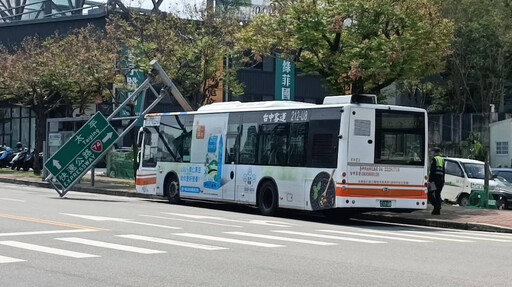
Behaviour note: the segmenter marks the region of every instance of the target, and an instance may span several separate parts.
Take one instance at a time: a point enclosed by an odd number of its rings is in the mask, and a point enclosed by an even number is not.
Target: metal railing
[[[87,1],[82,2],[81,7],[74,7],[70,0],[67,5],[57,4],[52,0],[48,0],[38,1],[16,6],[11,6],[9,0],[0,0],[0,23],[10,23],[20,21],[50,18],[54,18],[79,15],[87,15],[92,11],[98,10],[106,12],[108,8],[108,4],[99,2]]]

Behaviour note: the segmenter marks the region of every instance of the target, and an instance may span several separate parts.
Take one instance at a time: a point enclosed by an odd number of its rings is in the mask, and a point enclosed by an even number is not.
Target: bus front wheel
[[[271,216],[276,214],[278,207],[278,193],[277,189],[274,184],[270,181],[265,181],[261,186],[258,192],[258,200],[257,204],[260,211],[263,215],[267,216]]]
[[[166,194],[168,201],[172,204],[176,204],[180,203],[179,184],[177,177],[173,175],[166,180]]]

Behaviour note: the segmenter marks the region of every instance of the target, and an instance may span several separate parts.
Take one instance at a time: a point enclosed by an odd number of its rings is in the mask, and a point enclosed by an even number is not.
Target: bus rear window
[[[375,163],[388,164],[411,165],[423,166],[425,162],[425,118],[424,113],[418,112],[410,112],[383,110],[376,110],[376,117],[375,152]]]

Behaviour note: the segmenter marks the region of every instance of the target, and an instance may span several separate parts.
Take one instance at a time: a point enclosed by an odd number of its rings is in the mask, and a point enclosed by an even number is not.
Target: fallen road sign
[[[44,166],[53,176],[56,180],[63,188],[63,190],[67,190],[86,173],[99,158],[103,156],[108,149],[116,142],[119,136],[115,130],[101,113],[98,112],[86,123],[50,158],[46,162]]]

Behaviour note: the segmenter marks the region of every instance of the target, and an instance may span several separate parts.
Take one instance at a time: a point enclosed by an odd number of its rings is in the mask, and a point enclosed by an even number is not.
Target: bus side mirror
[[[137,147],[141,148],[140,147],[142,146],[142,142],[143,138],[144,130],[143,128],[140,128],[138,132],[137,139]]]

